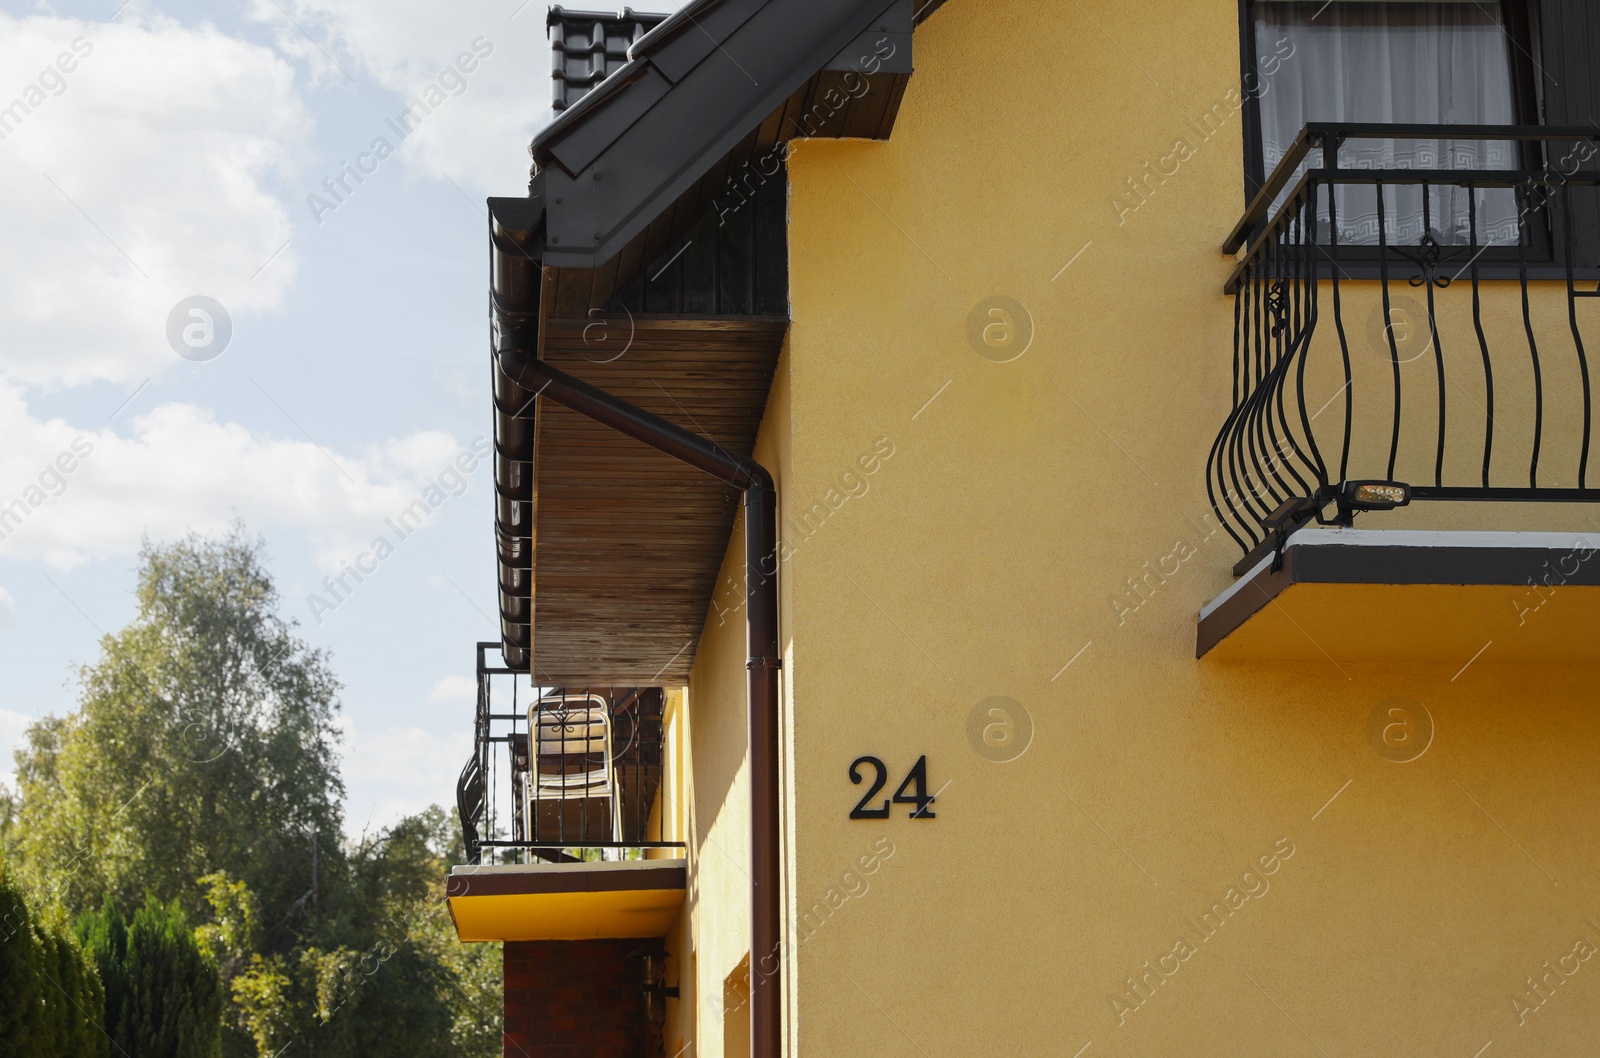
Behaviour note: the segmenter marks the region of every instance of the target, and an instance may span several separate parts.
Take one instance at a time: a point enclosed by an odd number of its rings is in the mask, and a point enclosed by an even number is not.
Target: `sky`
[[[96,660],[98,639],[133,618],[136,557],[141,544],[224,532],[235,519],[263,539],[284,615],[311,646],[326,649],[343,685],[341,727],[347,830],[357,834],[433,804],[453,804],[456,777],[470,753],[474,643],[497,636],[490,462],[472,457],[491,443],[485,197],[526,193],[531,135],[552,118],[544,0],[256,0],[0,3],[0,508],[15,512],[0,528],[0,779],[10,782],[12,753],[30,720],[74,708],[76,666]],[[402,538],[389,524],[419,498],[434,501],[427,519]],[[372,572],[336,597],[322,582],[358,560]],[[380,562],[370,555],[377,537],[392,544]],[[639,8],[669,12],[680,4],[659,0]]]

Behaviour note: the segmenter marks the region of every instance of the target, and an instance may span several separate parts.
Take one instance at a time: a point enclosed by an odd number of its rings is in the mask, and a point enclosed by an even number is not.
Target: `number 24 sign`
[[[850,813],[849,819],[889,819],[893,804],[906,804],[914,806],[909,815],[911,819],[933,819],[937,817],[931,808],[936,798],[927,793],[927,763],[925,755],[918,759],[890,799],[885,797],[877,808],[871,806],[887,783],[889,771],[882,759],[869,755],[860,757],[850,765],[849,776],[852,784],[859,785],[867,780],[861,769],[865,766],[875,773],[865,794]]]

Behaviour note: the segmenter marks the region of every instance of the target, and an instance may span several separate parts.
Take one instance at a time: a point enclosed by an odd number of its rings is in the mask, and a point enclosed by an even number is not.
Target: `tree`
[[[437,807],[356,842],[343,839],[338,805],[343,793],[334,756],[337,683],[325,656],[308,648],[276,614],[277,597],[258,543],[237,528],[228,537],[145,546],[140,556],[136,615],[124,629],[101,640],[99,658],[81,670],[79,708],[69,716],[35,722],[17,756],[17,796],[0,806],[0,833],[42,901],[82,917],[80,927],[112,994],[96,1001],[127,1055],[218,1055],[267,1058],[277,1054],[346,1058],[376,1054],[486,1057],[500,1053],[498,946],[466,948],[456,940],[443,899],[445,873],[461,857],[450,817]],[[116,909],[143,908],[126,921]]]
[[[99,913],[88,913],[78,919],[77,935],[96,965],[105,989],[105,1028],[120,1055],[159,1055],[163,1058],[218,1058],[222,1052],[223,995],[215,963],[202,951],[177,904],[162,906],[150,898],[129,922],[109,899]]]
[[[80,670],[81,707],[71,718],[43,720],[29,729],[27,746],[18,753],[18,849],[30,875],[52,887],[65,907],[99,907],[108,896],[121,906],[138,906],[147,893],[196,917],[207,908],[195,880],[222,869],[246,883],[257,898],[269,943],[292,944],[303,922],[307,894],[315,891],[318,848],[338,844],[342,789],[334,759],[336,682],[322,654],[307,647],[276,614],[277,592],[263,567],[259,544],[237,528],[220,541],[192,537],[168,546],[145,545],[140,556],[136,617],[124,630],[101,639],[99,661]]]
[[[107,1058],[109,1044],[101,1030],[103,995],[95,970],[69,932],[29,908],[15,877],[0,864],[0,1054],[22,1058]]]
[[[17,794],[4,784],[0,782],[0,857],[4,857],[14,847],[16,840],[15,826],[16,816],[20,806]]]
[[[471,1005],[453,957],[461,946],[450,929],[449,946],[440,943],[449,919],[442,900],[445,871],[444,812],[435,808],[353,844],[326,866],[315,925],[304,945],[293,952],[248,954],[239,948],[223,956],[245,966],[230,982],[234,1002],[259,1055],[271,1055],[293,1041],[299,1053],[334,1056],[401,1053],[418,1057],[499,1054],[499,1034],[496,1022],[492,1049],[457,1047],[457,1024]],[[230,909],[249,904],[249,896],[232,884],[212,885],[219,920],[239,921],[246,917]]]

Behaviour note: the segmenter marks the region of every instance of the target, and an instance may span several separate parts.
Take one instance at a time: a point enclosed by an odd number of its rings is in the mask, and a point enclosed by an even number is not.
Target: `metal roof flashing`
[[[647,55],[689,25],[693,24],[711,9],[720,4],[725,0],[696,0],[672,13],[634,44],[629,50],[628,58],[632,59]]]

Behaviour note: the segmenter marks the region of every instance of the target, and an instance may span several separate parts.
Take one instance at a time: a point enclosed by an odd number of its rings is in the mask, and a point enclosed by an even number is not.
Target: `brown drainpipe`
[[[776,485],[767,470],[751,459],[732,456],[720,446],[523,353],[503,348],[497,355],[499,370],[517,385],[646,444],[744,491],[747,616],[748,727],[751,799],[751,1058],[779,1058],[782,1052],[781,989],[778,697],[778,672],[781,666],[778,636]]]

